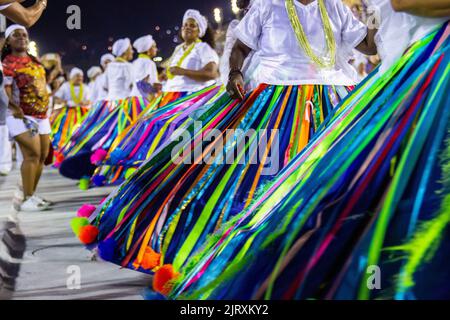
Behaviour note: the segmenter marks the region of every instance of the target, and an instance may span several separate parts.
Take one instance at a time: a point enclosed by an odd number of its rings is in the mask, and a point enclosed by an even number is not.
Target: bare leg
[[[21,171],[23,187],[24,195],[25,199],[26,199],[34,195],[35,182],[36,174],[38,169],[40,158],[40,140],[39,136],[31,137],[30,132],[25,133],[20,135],[15,138],[21,150],[24,159],[21,167]]]
[[[39,136],[40,140],[40,157],[38,167],[36,172],[35,181],[33,192],[33,194],[35,193],[42,174],[44,166],[45,161],[49,152],[50,146],[50,139],[49,135],[41,135]]]

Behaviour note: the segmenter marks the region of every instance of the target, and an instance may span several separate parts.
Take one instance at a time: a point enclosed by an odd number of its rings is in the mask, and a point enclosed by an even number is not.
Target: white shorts
[[[20,135],[29,131],[26,126],[23,120],[15,118],[9,114],[6,119],[6,124],[8,128],[11,139]],[[49,119],[40,119],[29,116],[26,116],[26,118],[33,122],[37,123],[39,135],[49,135],[51,132],[51,127]]]

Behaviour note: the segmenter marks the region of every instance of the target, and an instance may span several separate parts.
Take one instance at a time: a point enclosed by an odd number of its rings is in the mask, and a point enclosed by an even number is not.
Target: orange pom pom
[[[153,280],[153,287],[154,291],[155,291],[162,294],[166,296],[171,292],[173,283],[170,283],[181,275],[175,271],[172,265],[163,265],[155,274]]]
[[[99,233],[99,229],[97,227],[90,225],[89,225],[81,228],[79,232],[79,238],[82,243],[86,245],[87,245],[91,244],[95,242]]]
[[[158,253],[154,251],[151,247],[147,247],[141,264],[142,268],[146,270],[151,270],[159,266],[160,262],[161,254]]]

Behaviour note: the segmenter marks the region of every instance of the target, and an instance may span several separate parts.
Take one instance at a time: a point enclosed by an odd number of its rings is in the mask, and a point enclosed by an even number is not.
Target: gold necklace
[[[80,86],[78,97],[76,96],[75,91],[75,87],[73,83],[70,83],[70,90],[72,101],[76,103],[75,104],[79,106],[81,103],[83,99],[84,93],[84,88],[83,84],[80,85],[79,88]]]
[[[286,0],[286,7],[290,22],[296,36],[297,40],[307,55],[318,67],[326,69],[334,67],[336,59],[336,43],[333,31],[332,30],[329,17],[325,5],[324,0],[318,0],[319,8],[324,28],[324,32],[328,51],[328,57],[321,58],[314,53],[300,21],[295,7],[294,0]]]

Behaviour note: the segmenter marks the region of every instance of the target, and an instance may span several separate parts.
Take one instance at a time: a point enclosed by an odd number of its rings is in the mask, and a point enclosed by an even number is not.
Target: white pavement
[[[20,173],[16,170],[7,177],[0,177],[0,300],[5,299],[27,300],[34,299],[56,300],[79,299],[127,299],[131,300],[142,299],[141,294],[145,287],[151,283],[151,278],[143,274],[118,267],[112,264],[100,261],[91,261],[92,253],[85,249],[74,236],[70,228],[70,221],[76,214],[77,209],[84,203],[98,204],[112,189],[108,188],[103,188],[84,191],[79,190],[76,182],[61,177],[56,170],[46,169],[38,191],[39,194],[56,203],[52,210],[44,213],[17,213],[13,210],[11,201]],[[81,289],[69,289],[67,284],[75,283],[70,280],[79,267],[81,278]]]

